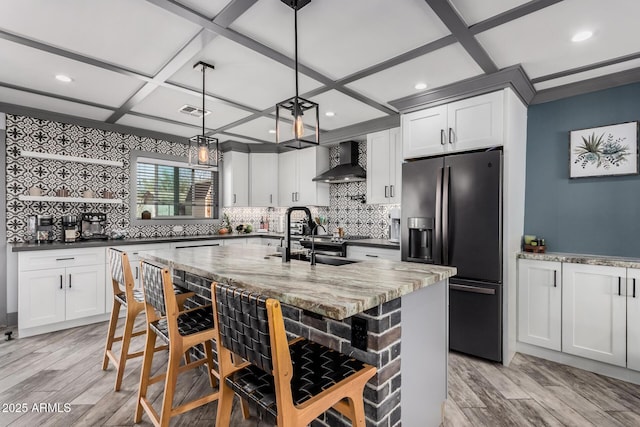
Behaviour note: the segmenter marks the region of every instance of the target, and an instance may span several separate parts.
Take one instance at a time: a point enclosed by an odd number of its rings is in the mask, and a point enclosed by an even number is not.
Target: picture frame
[[[634,121],[596,127],[569,131],[569,179],[593,177],[612,176],[635,175],[639,174],[638,163],[638,121]]]

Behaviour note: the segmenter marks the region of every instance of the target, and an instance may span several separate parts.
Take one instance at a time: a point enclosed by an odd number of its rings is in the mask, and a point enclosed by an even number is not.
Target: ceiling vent
[[[209,110],[204,110],[201,108],[194,106],[186,104],[179,109],[180,112],[199,118],[202,118],[204,114],[205,116],[211,113]]]

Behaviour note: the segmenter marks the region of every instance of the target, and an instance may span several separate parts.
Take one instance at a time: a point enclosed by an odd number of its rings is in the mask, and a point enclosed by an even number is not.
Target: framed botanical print
[[[636,121],[591,128],[570,131],[569,146],[569,178],[576,178],[600,176],[612,176],[638,174],[638,122]]]

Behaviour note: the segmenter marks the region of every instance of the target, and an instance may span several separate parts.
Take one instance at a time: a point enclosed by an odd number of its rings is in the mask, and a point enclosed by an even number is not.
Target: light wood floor
[[[447,403],[445,426],[640,426],[640,386],[627,383],[529,356],[517,355],[509,368],[457,354],[451,354],[449,372],[450,398]],[[0,341],[0,406],[0,417],[0,426],[132,426],[140,363],[140,359],[129,361],[121,392],[113,393],[114,369],[103,372],[100,368],[107,323],[93,325],[10,342]],[[213,403],[178,417],[171,425],[214,426],[216,404]],[[209,387],[205,375],[190,372],[180,379],[176,400],[191,398]],[[255,419],[243,421],[235,409],[233,427],[267,427]],[[35,411],[33,404],[59,404],[60,412]],[[161,351],[153,368],[161,368],[166,355]],[[28,413],[19,413],[11,404],[26,404]],[[150,389],[155,397],[160,397],[161,385]],[[151,425],[145,415],[141,426]],[[69,404],[69,411],[65,412],[64,404]],[[138,348],[144,339],[139,338]]]

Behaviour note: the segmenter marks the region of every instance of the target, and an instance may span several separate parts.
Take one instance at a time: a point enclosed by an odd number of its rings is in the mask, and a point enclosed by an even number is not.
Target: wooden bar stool
[[[363,392],[366,382],[376,374],[376,368],[316,343],[300,338],[288,343],[280,303],[276,300],[228,285],[213,283],[212,296],[217,335],[216,341],[220,376],[220,393],[216,423],[217,427],[229,427],[234,393],[256,406],[267,420],[281,427],[299,427],[307,425],[324,412],[332,407],[350,419],[354,426],[365,427]],[[233,366],[233,357],[244,359],[251,363],[241,366]]]
[[[155,426],[168,426],[170,418],[218,399],[218,390],[194,400],[175,407],[173,401],[178,375],[187,371],[206,364],[211,387],[217,387],[217,374],[214,369],[211,340],[215,338],[215,333],[211,305],[181,311],[174,291],[170,272],[165,268],[143,261],[141,267],[147,322],[147,335],[141,376],[134,421],[140,423],[144,410]],[[169,359],[167,369],[165,373],[150,377],[155,345],[157,337],[169,345]],[[161,410],[159,414],[151,405],[151,401],[146,398],[149,385],[165,380],[165,384]],[[180,366],[181,357],[197,344],[202,344],[205,351],[205,358],[193,361]]]
[[[144,294],[134,288],[134,282],[127,253],[110,247],[108,251],[108,259],[113,289],[113,306],[109,324],[106,344],[104,353],[102,369],[106,370],[110,360],[114,365],[117,371],[114,390],[119,392],[127,360],[144,355],[142,351],[133,353],[128,353],[131,338],[145,334],[146,330],[133,331],[136,318],[144,309]],[[126,310],[124,330],[122,336],[115,336],[120,310],[123,305]],[[113,342],[122,342],[119,357],[112,351]]]
[[[142,291],[134,289],[135,285],[127,253],[110,247],[108,251],[108,259],[112,282],[113,296],[113,306],[109,324],[103,360],[102,370],[106,370],[110,360],[116,368],[116,377],[114,391],[120,390],[127,360],[142,356],[144,351],[129,353],[129,347],[132,338],[146,333],[146,329],[133,332],[137,316],[144,311],[144,295]],[[183,307],[184,301],[195,294],[182,288],[175,287],[174,291],[178,296],[179,306]],[[121,307],[126,309],[124,329],[122,336],[115,336]],[[114,354],[112,347],[114,342],[122,342],[119,355]],[[165,349],[168,346],[159,346],[154,351]]]

